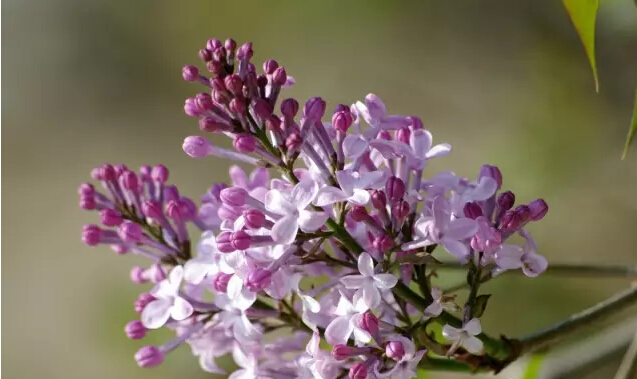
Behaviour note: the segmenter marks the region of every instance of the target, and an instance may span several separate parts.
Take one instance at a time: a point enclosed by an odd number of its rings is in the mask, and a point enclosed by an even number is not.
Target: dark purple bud
[[[271,76],[278,67],[279,69],[279,65],[277,61],[272,59],[268,59],[270,60],[265,61],[263,65],[263,71],[267,74]]]
[[[183,215],[183,217],[187,220],[192,220],[196,217],[197,213],[197,206],[191,199],[186,197],[182,197],[180,203],[181,211]]]
[[[183,151],[189,156],[195,158],[201,158],[207,156],[211,146],[210,142],[206,138],[198,136],[189,136],[191,137],[186,137],[182,145]]]
[[[251,229],[259,229],[264,225],[266,218],[264,213],[258,210],[254,209],[250,209],[243,212],[244,219],[247,227]]]
[[[251,236],[244,231],[240,230],[235,232],[231,233],[230,237],[230,241],[232,245],[235,250],[245,250],[249,248],[251,244],[251,240],[252,240]]]
[[[147,217],[153,220],[158,220],[162,218],[163,213],[160,205],[157,201],[153,200],[146,200],[142,205],[142,213]]]
[[[295,117],[298,112],[299,108],[299,104],[295,99],[291,98],[287,98],[282,101],[280,107],[282,115],[286,117],[291,119]]]
[[[345,112],[351,113],[350,107],[348,105],[342,104],[338,104],[335,108],[334,112],[332,113]]]
[[[229,52],[234,52],[237,46],[236,42],[233,39],[229,38],[224,42],[224,45],[225,49]]]
[[[224,82],[226,89],[236,96],[241,95],[243,86],[243,82],[239,75],[237,74],[233,74],[228,76],[224,79]]]
[[[363,363],[359,362],[350,367],[349,373],[348,374],[350,379],[366,379],[368,373],[366,365]]]
[[[134,304],[134,308],[136,313],[141,313],[146,306],[148,304],[156,299],[153,295],[148,292],[142,292],[137,299]]]
[[[326,107],[326,103],[322,98],[318,97],[313,97],[308,100],[305,105],[303,111],[303,116],[311,120],[321,120],[325,112]]]
[[[81,209],[86,210],[93,210],[96,208],[96,204],[95,197],[93,196],[81,196],[80,198],[79,205]]]
[[[390,251],[394,244],[393,240],[390,236],[386,235],[381,235],[383,236],[376,237],[372,243],[375,249],[381,253],[384,254]]]
[[[410,208],[408,203],[405,201],[399,201],[401,202],[394,203],[391,208],[392,212],[392,214],[397,220],[402,221],[408,216]]]
[[[144,326],[141,321],[137,320],[136,320],[129,322],[125,327],[125,332],[128,338],[133,339],[143,339],[146,334],[147,329]]]
[[[248,196],[249,196],[246,190],[242,188],[236,187],[230,187],[224,189],[220,191],[220,198],[222,202],[228,205],[235,207],[240,207],[244,205]]]
[[[248,134],[239,134],[234,138],[233,145],[238,152],[246,154],[251,153],[255,151],[257,144],[256,138]]]
[[[502,229],[513,231],[518,229],[522,223],[519,214],[513,210],[510,210],[505,212],[500,222],[501,228]]]
[[[82,236],[82,240],[86,245],[90,246],[94,246],[99,244],[102,235],[102,231],[100,227],[93,224],[83,225]]]
[[[531,212],[531,216],[530,217],[532,221],[538,221],[544,218],[544,217],[548,211],[548,206],[546,202],[542,199],[538,199],[533,201],[527,206],[529,207]]]
[[[123,221],[122,215],[117,211],[113,209],[108,208],[101,210],[100,215],[101,221],[103,225],[111,227],[120,225]]]
[[[274,72],[272,76],[272,80],[274,85],[282,86],[286,83],[287,79],[287,74],[284,68],[282,67],[278,67]]]
[[[340,111],[334,114],[332,118],[332,124],[335,129],[343,133],[347,133],[347,131],[352,124],[353,120],[351,113],[349,110],[345,111]]]
[[[208,71],[215,75],[219,75],[223,73],[224,67],[223,69],[223,65],[220,61],[212,60],[206,63],[206,67]]]
[[[368,311],[368,312],[364,313],[359,322],[359,327],[369,333],[373,336],[378,332],[379,328],[379,321],[376,316],[372,313]]]
[[[115,172],[117,177],[119,178],[124,172],[129,171],[126,165],[122,164],[117,164],[115,165],[114,166]]]
[[[396,202],[401,200],[405,193],[405,183],[399,178],[392,176],[387,181],[385,187],[385,191],[388,197],[391,202]]]
[[[209,80],[211,88],[216,91],[222,91],[222,92],[227,90],[225,85],[225,81],[224,78],[218,76],[213,78]]]
[[[137,175],[134,172],[130,171],[124,171],[120,176],[120,182],[124,188],[130,191],[134,192],[138,192],[139,190],[139,183]]]
[[[213,50],[212,54],[213,60],[224,62],[227,54],[225,48],[222,46],[221,46]]]
[[[169,176],[169,172],[167,168],[163,165],[159,164],[154,166],[151,173],[151,178],[152,176],[153,181],[158,182],[164,184],[167,182]]]
[[[246,110],[246,104],[244,100],[240,98],[235,97],[230,101],[229,106],[230,111],[236,114],[244,114]]]
[[[272,277],[272,272],[266,269],[260,268],[256,268],[248,274],[245,285],[252,291],[255,292],[260,291],[266,288],[270,285]]]
[[[152,170],[150,166],[148,165],[141,165],[139,171],[139,176],[142,181],[147,181],[151,179],[151,172]]]
[[[391,141],[391,136],[388,131],[384,130],[381,130],[378,134],[377,138],[380,139],[389,141],[390,139]]]
[[[483,212],[481,206],[474,202],[467,202],[464,207],[463,210],[465,217],[469,218],[474,220],[481,216],[483,216]]]
[[[101,180],[108,181],[112,181],[116,179],[117,175],[115,169],[112,165],[108,164],[105,164],[101,166],[100,170],[100,174]]]
[[[231,96],[224,91],[217,91],[213,90],[212,93],[212,97],[215,102],[219,104],[227,105],[231,99]]]
[[[147,278],[145,277],[144,272],[145,271],[142,267],[136,266],[131,269],[130,276],[131,281],[136,284],[143,284],[148,282]]]
[[[387,204],[387,200],[386,196],[384,192],[379,190],[374,190],[372,193],[371,197],[371,201],[374,208],[379,209],[385,209],[385,208]]]
[[[200,49],[198,53],[200,58],[201,59],[205,62],[208,62],[212,60],[212,56],[211,52],[207,49]]]
[[[218,292],[225,293],[227,290],[227,286],[229,281],[232,277],[234,275],[230,274],[227,274],[220,272],[216,274],[215,274],[212,279],[212,286],[214,290]]]
[[[177,221],[183,221],[184,219],[181,207],[178,201],[174,200],[169,200],[166,204],[165,208],[166,214],[169,218],[174,220]]]
[[[187,65],[182,68],[182,76],[185,81],[195,81],[198,79],[199,75],[199,71],[197,67],[191,65]]]
[[[83,196],[89,196],[91,197],[95,195],[95,190],[93,185],[89,183],[82,183],[78,188],[78,195]]]
[[[395,138],[398,141],[407,144],[409,144],[410,137],[411,133],[410,129],[406,128],[401,128],[396,131]]]
[[[220,40],[216,39],[213,38],[208,40],[206,45],[206,49],[212,52],[213,51],[223,46]]]
[[[242,60],[247,60],[251,59],[253,55],[252,44],[251,42],[247,42],[240,47],[237,52],[237,59]]]
[[[500,194],[499,195],[497,201],[498,208],[502,211],[506,211],[512,208],[515,202],[515,196],[513,192],[510,191],[506,191]]]
[[[263,98],[259,98],[255,100],[254,106],[254,110],[258,117],[264,120],[268,119],[272,113],[271,108],[267,101]]]
[[[203,112],[198,106],[194,98],[189,98],[185,100],[184,108],[184,112],[189,116],[194,117],[200,117]]]
[[[266,75],[258,75],[256,80],[256,84],[258,88],[262,91],[264,91],[268,83],[268,79]]]
[[[497,189],[499,190],[501,188],[502,184],[502,174],[500,170],[497,166],[489,165],[483,165],[478,176],[479,179],[483,177],[489,177],[495,180],[497,184]]]
[[[349,213],[352,219],[357,222],[361,222],[369,218],[370,216],[365,207],[363,206],[357,205],[353,205]]]
[[[224,123],[220,123],[215,117],[207,116],[199,119],[199,127],[201,131],[210,132],[216,132],[226,130],[228,129],[228,125]]]
[[[300,134],[295,132],[295,133],[290,134],[286,139],[285,144],[288,150],[295,150],[299,148],[302,145],[303,141],[302,136],[301,138]]]
[[[277,132],[281,132],[281,120],[275,115],[271,115],[266,121],[266,126],[267,130]]]
[[[385,352],[388,357],[396,361],[400,361],[403,357],[405,353],[404,347],[402,343],[398,341],[391,341],[387,344]]]
[[[176,201],[180,200],[180,195],[178,190],[176,186],[172,185],[170,185],[165,187],[163,192],[164,194],[164,200],[167,202],[172,200]]]
[[[225,231],[226,232],[221,232],[216,238],[216,240],[217,246],[220,252],[225,253],[230,253],[235,251],[236,250],[232,244],[231,241],[231,232]]]
[[[135,353],[135,359],[138,365],[143,368],[148,368],[157,366],[164,362],[164,353],[158,348],[154,346],[145,346]]]
[[[526,205],[521,205],[517,207],[516,207],[514,211],[518,216],[519,219],[522,224],[527,223],[531,218],[531,209]]]
[[[332,349],[331,355],[335,360],[340,361],[347,359],[355,354],[355,349],[351,347],[344,344],[336,344]]]
[[[198,93],[195,97],[195,101],[198,107],[203,110],[209,110],[213,108],[214,104],[211,95],[207,93]]]
[[[132,243],[136,243],[140,241],[142,237],[142,230],[140,226],[136,224],[131,221],[125,220],[119,226],[117,231],[118,236],[125,242]]]
[[[423,124],[421,119],[415,116],[410,116],[409,118],[411,122],[411,123],[409,126],[409,127],[413,132],[413,130],[424,129]]]

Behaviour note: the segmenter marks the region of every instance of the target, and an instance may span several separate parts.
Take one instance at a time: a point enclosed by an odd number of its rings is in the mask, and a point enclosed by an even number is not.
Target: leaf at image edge
[[[536,354],[532,355],[528,363],[522,376],[522,379],[537,379],[539,376],[540,370],[542,366],[543,361],[545,357],[545,354]]]
[[[636,90],[635,101],[635,105],[634,107],[632,120],[626,140],[624,150],[622,154],[622,160],[626,158],[631,143],[634,138],[637,131],[637,92]]]
[[[599,92],[599,85],[595,54],[595,37],[596,17],[599,6],[599,0],[562,0],[565,7],[583,44],[593,73],[596,91]]]

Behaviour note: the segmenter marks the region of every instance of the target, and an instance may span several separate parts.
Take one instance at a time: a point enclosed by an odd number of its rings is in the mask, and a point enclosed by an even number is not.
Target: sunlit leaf
[[[599,91],[599,85],[595,54],[595,33],[596,17],[599,6],[599,0],[563,0],[563,3],[575,27],[584,46],[594,77],[596,91]]]
[[[622,156],[622,160],[626,158],[631,143],[637,131],[637,93],[636,91],[635,100],[635,104],[633,112],[633,116],[631,122],[631,123],[628,134],[626,140],[624,150]]]
[[[540,372],[545,356],[545,354],[536,354],[531,356],[530,360],[522,376],[522,379],[538,379]]]

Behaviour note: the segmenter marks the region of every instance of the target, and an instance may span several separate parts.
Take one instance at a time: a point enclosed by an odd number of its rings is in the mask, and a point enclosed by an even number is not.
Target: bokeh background
[[[624,161],[618,160],[630,117],[637,74],[637,8],[631,0],[603,0],[598,19],[597,55],[602,90],[596,95],[585,53],[559,0],[473,1],[147,1],[81,0],[35,1],[7,0],[2,2],[2,171],[3,187],[2,344],[2,373],[7,378],[207,378],[185,348],[171,355],[163,366],[148,371],[137,368],[131,355],[144,343],[126,340],[122,326],[136,316],[131,307],[140,289],[128,281],[130,267],[141,262],[132,257],[119,257],[107,248],[88,248],[79,241],[83,223],[97,222],[97,215],[81,212],[77,206],[76,186],[89,178],[90,169],[104,162],[124,162],[131,167],[162,162],[171,168],[171,181],[195,199],[212,183],[226,180],[228,161],[190,159],[181,150],[182,138],[199,132],[196,122],[182,113],[183,100],[200,89],[181,80],[181,65],[198,62],[197,51],[209,37],[254,41],[256,62],[275,57],[298,82],[284,94],[304,100],[317,94],[328,100],[330,110],[338,103],[352,103],[372,91],[384,99],[391,113],[420,115],[436,140],[452,142],[454,154],[434,164],[429,173],[445,167],[473,178],[482,163],[498,164],[504,173],[506,188],[513,189],[522,201],[544,196],[552,208],[547,219],[530,227],[549,262],[636,264],[637,256],[637,150]],[[568,279],[548,275],[535,280],[510,275],[483,287],[494,295],[483,324],[486,331],[516,336],[546,326],[627,286],[627,279]],[[169,334],[153,334],[153,342],[163,342]]]

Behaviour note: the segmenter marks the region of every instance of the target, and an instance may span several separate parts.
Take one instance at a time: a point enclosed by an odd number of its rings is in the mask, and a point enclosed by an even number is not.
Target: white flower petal
[[[471,335],[477,335],[481,333],[482,333],[481,324],[480,325],[480,320],[476,318],[473,318],[468,322],[464,325],[463,329],[468,333]]]
[[[463,339],[462,343],[461,344],[468,352],[472,354],[479,355],[483,353],[483,342],[479,339],[476,337],[470,336],[470,337]]]
[[[189,302],[184,299],[180,297],[175,297],[173,305],[171,309],[171,317],[175,320],[180,321],[185,319],[191,316],[194,310],[192,306]]]
[[[374,270],[373,259],[368,253],[364,252],[359,256],[358,261],[358,269],[360,273],[364,276],[371,277],[374,275]]]
[[[314,201],[314,205],[322,207],[347,200],[349,196],[342,190],[335,187],[327,186],[320,189]]]
[[[374,308],[379,306],[381,301],[381,297],[378,288],[375,287],[373,283],[369,282],[356,292],[362,291],[362,297],[366,306],[370,308]]]
[[[325,223],[329,217],[328,213],[323,212],[319,212],[307,211],[304,210],[299,212],[298,224],[303,231],[307,231],[311,232],[321,228]]]
[[[349,275],[341,278],[340,281],[347,289],[356,289],[362,287],[365,283],[369,281],[369,278],[365,276],[361,275]]]
[[[347,196],[351,196],[354,190],[357,186],[358,178],[353,174],[351,170],[342,170],[335,173],[337,181],[341,188],[343,192],[347,194]]]
[[[350,322],[349,317],[345,316],[340,316],[334,319],[327,327],[324,334],[326,341],[332,345],[341,344],[345,344],[349,338],[353,331],[354,327]]]
[[[542,273],[546,270],[548,266],[548,262],[545,257],[539,254],[535,253],[527,253],[523,256],[522,260],[524,264],[522,268],[524,274],[529,277],[536,277]]]
[[[382,289],[391,289],[397,284],[398,280],[393,274],[389,273],[384,273],[382,274],[376,274],[374,277],[374,284],[377,288]]]
[[[359,136],[348,134],[345,138],[343,142],[343,150],[346,158],[350,159],[354,159],[358,157],[364,153],[369,147],[369,143],[365,140]]]
[[[143,310],[141,315],[141,319],[142,323],[146,328],[151,329],[156,329],[160,328],[167,322],[170,317],[172,303],[170,300],[162,299],[158,299],[153,301],[146,305]]]
[[[296,217],[292,216],[285,216],[275,222],[273,226],[271,231],[271,235],[274,241],[280,244],[288,245],[294,242],[296,236],[298,232],[298,221]]]
[[[443,144],[439,144],[434,146],[429,150],[425,156],[428,159],[436,157],[442,157],[448,155],[451,151],[452,149],[450,144],[444,143]]]
[[[296,209],[287,196],[283,194],[280,190],[273,189],[266,194],[264,203],[267,210],[277,214],[285,216],[291,214],[296,211]]]
[[[315,199],[319,189],[318,183],[316,181],[309,179],[304,179],[295,186],[291,194],[291,199],[293,204],[296,209],[301,210],[306,208]]]
[[[463,243],[456,240],[447,239],[442,237],[441,242],[446,250],[453,255],[458,258],[461,262],[465,262],[469,254],[469,250],[467,246]]]
[[[184,276],[184,270],[183,266],[179,265],[173,268],[169,274],[168,279],[170,283],[170,284],[174,286],[174,288],[178,289],[181,283]]]
[[[443,337],[450,341],[458,341],[461,335],[461,330],[452,326],[447,324],[443,327],[442,332]]]
[[[350,203],[363,206],[367,204],[370,200],[371,196],[367,190],[359,189],[354,189],[353,192],[352,196],[351,196],[347,199]]]

